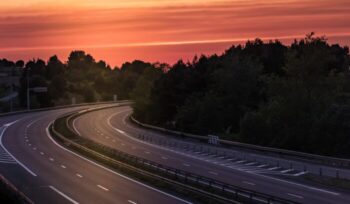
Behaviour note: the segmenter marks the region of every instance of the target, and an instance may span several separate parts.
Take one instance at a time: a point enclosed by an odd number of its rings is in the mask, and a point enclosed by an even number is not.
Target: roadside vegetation
[[[350,63],[349,48],[334,44],[328,44],[326,37],[318,37],[311,33],[303,39],[296,40],[289,46],[284,45],[278,40],[266,42],[257,39],[241,45],[232,46],[220,55],[194,57],[192,62],[179,61],[173,65],[135,61],[113,69],[102,61],[96,62],[92,56],[82,51],[73,51],[66,62],[62,62],[55,56],[51,57],[48,62],[38,59],[26,63],[18,61],[14,64],[23,66],[19,94],[19,100],[22,107],[26,106],[26,77],[29,69],[30,87],[44,86],[48,88],[48,93],[34,93],[31,98],[33,107],[45,107],[57,105],[71,104],[73,97],[77,103],[112,100],[115,94],[121,99],[134,99],[134,116],[142,122],[167,128],[202,135],[215,134],[224,139],[254,144],[332,156],[349,157],[350,134]]]
[[[265,43],[260,40],[250,41],[245,44],[231,47],[221,55],[203,56],[196,58],[190,64],[180,61],[171,67],[169,71],[153,78],[154,83],[144,86],[143,96],[137,95],[134,106],[135,117],[142,122],[201,135],[216,134],[225,139],[265,146],[281,148],[312,153],[344,157],[350,157],[350,78],[349,71],[350,65],[349,48],[336,45],[330,45],[324,37],[316,37],[312,33],[304,39],[297,40],[289,46],[285,46],[278,41],[272,41]]]
[[[106,101],[112,101],[115,94],[119,100],[128,99],[131,92],[134,88],[140,76],[149,69],[159,70],[162,65],[148,63],[137,60],[130,63],[128,62],[119,67],[112,68],[103,61],[97,61],[90,55],[82,51],[73,51],[66,62],[60,61],[57,56],[53,56],[46,62],[40,59],[34,59],[25,63],[21,60],[15,63],[5,59],[1,60],[5,63],[0,64],[0,73],[3,66],[4,68],[14,66],[19,67],[21,70],[19,87],[14,87],[19,94],[18,101],[20,106],[15,109],[25,108],[27,103],[27,87],[28,85],[27,76],[29,80],[29,87],[48,87],[48,92],[40,93],[31,92],[31,108],[39,108],[70,104],[75,103]],[[0,88],[0,95],[5,93],[2,85]]]

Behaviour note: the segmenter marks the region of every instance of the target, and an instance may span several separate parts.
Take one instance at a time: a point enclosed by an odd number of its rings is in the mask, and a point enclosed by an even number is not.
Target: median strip
[[[85,138],[78,136],[70,126],[72,120],[81,114],[73,114],[57,119],[49,129],[53,136],[60,142],[74,151],[75,151],[112,168],[150,184],[176,192],[191,197],[195,200],[205,203],[237,203],[238,200],[246,202],[252,199],[255,200],[275,201],[279,203],[295,203],[295,202],[248,190],[208,178],[196,175],[192,173],[172,168],[128,154]],[[144,153],[150,154],[149,150]],[[210,174],[219,174],[214,172]]]

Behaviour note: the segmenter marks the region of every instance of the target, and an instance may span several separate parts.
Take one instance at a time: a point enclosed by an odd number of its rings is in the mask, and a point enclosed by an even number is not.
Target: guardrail
[[[100,158],[120,164],[121,161],[123,166],[132,166],[132,168],[136,168],[144,174],[150,174],[160,176],[160,179],[164,180],[165,179],[169,182],[173,182],[180,183],[186,187],[211,197],[228,202],[235,202],[234,200],[253,203],[265,203],[296,204],[297,202],[250,190],[219,181],[213,179],[170,167],[148,160],[132,155],[123,152],[101,144],[95,142],[89,139],[81,137],[75,133],[72,127],[70,127],[71,122],[70,121],[82,114],[89,112],[88,111],[67,115],[61,118],[57,119],[51,127],[52,132],[57,135],[67,144],[88,152]],[[68,131],[67,133],[71,138],[70,140],[55,130],[55,125],[56,121],[65,119],[65,125]],[[117,158],[117,161],[112,158]]]
[[[35,203],[28,198],[20,191],[14,186],[6,179],[1,175],[0,176],[0,190],[3,192],[0,192],[0,194],[2,193],[6,193],[6,197],[0,197],[0,201],[11,203],[33,204]]]
[[[157,174],[142,170],[141,168],[137,168],[133,166],[123,162],[121,162],[98,152],[86,147],[89,143],[85,140],[84,145],[80,145],[80,144],[72,140],[68,139],[54,129],[54,125],[50,125],[50,130],[53,134],[67,146],[81,153],[89,154],[91,158],[96,158],[110,163],[119,170],[125,169],[138,174],[154,180],[164,182],[168,184],[173,185],[179,186],[186,189],[187,192],[191,193],[195,193],[203,195],[203,197],[215,201],[215,203],[231,203],[240,204],[242,203],[213,194],[207,192],[184,184],[161,176],[159,173]],[[98,145],[94,148],[101,148],[105,151],[103,146]],[[89,145],[95,145],[93,142]],[[131,158],[126,158],[129,159]]]
[[[340,168],[350,168],[350,159],[345,159],[333,157],[319,155],[289,150],[274,148],[266,147],[255,145],[225,140],[219,139],[220,143],[227,146],[236,147],[252,151],[268,153],[276,155],[281,158],[289,158],[301,160],[306,161],[310,161],[316,163],[330,166]],[[164,133],[170,134],[182,137],[186,137],[195,139],[207,142],[209,137],[187,133],[167,129],[142,123],[137,120],[131,115],[130,120],[139,126]]]
[[[119,101],[110,101],[100,102],[88,103],[84,103],[68,105],[57,106],[45,108],[36,109],[26,110],[17,111],[2,113],[0,113],[0,117],[8,116],[12,115],[28,113],[35,112],[45,111],[61,109],[65,108],[76,107],[94,105],[112,104],[115,103],[122,103],[127,102],[132,103],[132,101],[130,100],[123,100]]]

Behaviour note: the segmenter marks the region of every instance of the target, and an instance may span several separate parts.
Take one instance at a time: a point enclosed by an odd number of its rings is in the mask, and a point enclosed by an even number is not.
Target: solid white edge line
[[[317,191],[329,194],[336,196],[338,196],[341,194],[336,192],[330,191],[323,189],[302,184],[273,177],[267,176],[260,174],[252,172],[241,171],[244,172],[245,172],[249,174],[252,174],[256,176],[261,177],[280,182],[290,184],[288,185],[293,185],[305,188],[310,190]],[[145,142],[131,136],[126,133],[124,135],[130,138],[131,139],[147,145],[161,149],[170,151],[169,149],[165,148],[149,143]],[[119,129],[114,127],[111,123],[110,120],[115,116],[121,113],[128,111],[129,110],[127,110],[123,111],[117,112],[109,116],[107,120],[107,124],[113,129],[119,132]],[[240,160],[243,162],[245,162],[245,160]],[[239,172],[239,169],[235,169],[238,170]]]
[[[138,184],[143,186],[149,189],[153,190],[162,194],[170,197],[180,201],[188,204],[192,204],[192,202],[190,202],[178,197],[165,192],[140,182],[121,174],[114,171],[91,160],[72,151],[62,146],[55,141],[51,136],[48,129],[52,122],[50,122],[48,126],[46,128],[46,133],[50,140],[56,145],[62,149],[78,157],[95,165],[109,172],[119,176],[123,178]]]
[[[50,188],[57,193],[68,200],[72,203],[75,204],[79,204],[79,203],[65,194],[57,189],[53,186],[49,186],[49,188]]]
[[[81,134],[76,127],[75,124],[77,118],[75,118],[72,123],[73,127],[73,128],[80,137],[81,135]]]
[[[302,184],[289,181],[273,177],[266,176],[261,174],[259,174],[252,172],[248,172],[254,175],[266,178],[277,181],[287,183],[291,185],[299,186],[300,187],[307,188],[307,189],[321,192],[329,194],[336,196],[338,196],[341,194],[339,193],[330,191],[323,189],[310,186]]]
[[[21,166],[29,173],[33,176],[36,177],[37,175],[21,162],[8,151],[5,147],[2,142],[3,136],[7,128],[14,124],[18,122],[20,120],[16,120],[16,121],[4,125],[3,128],[2,132],[0,134],[0,145],[6,152],[8,154]]]

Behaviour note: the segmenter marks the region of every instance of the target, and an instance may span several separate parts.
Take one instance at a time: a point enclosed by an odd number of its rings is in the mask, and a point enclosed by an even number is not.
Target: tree
[[[296,150],[317,153],[326,153],[322,150],[322,145],[314,146],[321,140],[330,140],[332,136],[326,134],[322,134],[324,138],[319,138],[316,133],[315,127],[320,127],[321,122],[317,122],[321,117],[323,122],[327,120],[334,121],[333,115],[327,113],[329,109],[333,106],[337,97],[347,91],[346,86],[348,71],[343,69],[347,60],[338,60],[347,58],[346,52],[338,52],[335,54],[324,38],[316,38],[309,34],[304,40],[294,42],[287,54],[286,64],[284,68],[285,76],[283,77],[273,76],[265,77],[265,82],[267,85],[267,102],[260,107],[258,111],[247,114],[241,122],[241,141],[263,145],[286,148]],[[344,70],[345,73],[340,73],[339,70]],[[339,56],[338,53],[343,53],[343,56]]]
[[[62,75],[64,73],[65,69],[64,64],[60,61],[56,55],[55,55],[51,57],[50,58],[47,65],[47,77],[48,79],[52,79],[56,76],[58,75]]]
[[[84,92],[83,94],[85,102],[94,102],[95,100],[95,93],[91,86],[86,86],[85,90],[84,88]]]
[[[23,68],[24,66],[24,61],[23,60],[19,60],[15,63],[16,67]]]
[[[133,90],[130,95],[134,102],[133,107],[134,115],[139,119],[143,121],[148,122],[149,120],[147,115],[147,111],[151,103],[150,98],[151,91],[154,85],[154,82],[159,79],[162,74],[162,70],[161,69],[150,66],[145,69],[144,72],[139,78]]]
[[[48,89],[49,93],[52,98],[52,99],[56,99],[56,100],[64,97],[66,93],[67,89],[67,81],[64,76],[65,75],[58,75],[54,77],[51,82]]]

